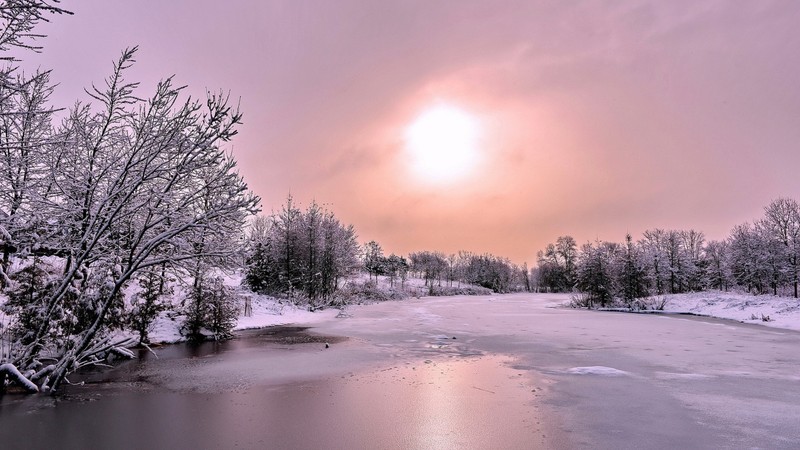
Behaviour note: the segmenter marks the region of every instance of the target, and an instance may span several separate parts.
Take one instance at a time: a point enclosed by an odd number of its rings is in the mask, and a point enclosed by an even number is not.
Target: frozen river
[[[594,312],[554,308],[567,297],[541,294],[517,294],[504,296],[426,298],[349,308],[348,317],[332,319],[308,330],[290,329],[251,333],[244,339],[194,348],[175,346],[159,350],[159,359],[149,355],[99,376],[112,381],[70,387],[62,397],[7,397],[0,402],[0,442],[3,448],[392,448],[584,448],[589,449],[800,448],[800,333],[710,319]]]

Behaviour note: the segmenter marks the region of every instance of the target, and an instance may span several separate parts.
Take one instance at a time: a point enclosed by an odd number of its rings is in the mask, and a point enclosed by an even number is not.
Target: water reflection
[[[51,407],[21,413],[22,404],[3,406],[0,439],[12,447],[80,449],[87,448],[175,448],[179,449],[232,448],[438,448],[528,448],[545,447],[539,435],[532,425],[534,421],[529,390],[503,360],[495,357],[417,361],[314,381],[289,383],[275,386],[253,386],[241,392],[175,392],[159,389],[148,390],[119,389],[56,401]]]

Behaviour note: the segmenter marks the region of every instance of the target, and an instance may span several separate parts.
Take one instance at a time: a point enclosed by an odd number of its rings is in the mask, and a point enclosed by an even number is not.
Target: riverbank
[[[768,295],[754,295],[745,293],[714,291],[699,292],[667,295],[654,297],[652,302],[659,305],[663,304],[663,309],[638,311],[643,312],[684,314],[733,320],[744,323],[757,324],[777,328],[800,331],[800,300],[793,298]],[[628,311],[623,308],[619,309],[611,308],[617,311]]]
[[[233,331],[238,331],[284,325],[296,325],[300,326],[311,325],[334,318],[341,312],[337,309],[331,308],[312,312],[303,307],[299,307],[287,301],[267,296],[255,294],[248,291],[246,294],[251,306],[250,314],[245,316],[242,310]],[[148,335],[152,344],[171,344],[185,341],[186,337],[180,333],[181,324],[184,319],[181,315],[171,311],[160,313]]]
[[[758,324],[778,328],[800,331],[800,301],[792,298],[763,295],[757,296],[745,293],[714,291],[659,296],[657,303],[663,302],[664,308],[656,312],[683,314],[734,320],[744,323]],[[272,297],[255,294],[249,292],[245,293],[250,299],[252,310],[249,316],[240,315],[234,331],[260,328],[281,325],[312,326],[331,319],[342,313],[339,309],[332,308],[311,312],[306,309]],[[186,338],[180,334],[181,318],[173,313],[161,313],[150,334],[151,342],[161,344],[181,342]],[[569,303],[570,294],[549,294],[545,307],[558,307]],[[359,305],[348,306],[348,310],[357,310]]]

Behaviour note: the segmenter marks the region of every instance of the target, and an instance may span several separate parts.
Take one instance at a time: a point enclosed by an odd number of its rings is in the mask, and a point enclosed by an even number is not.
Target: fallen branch
[[[39,392],[39,388],[19,371],[14,364],[7,363],[0,365],[0,380],[4,380],[7,376],[12,382],[15,382],[22,387],[28,392],[31,393]],[[1,389],[5,386],[0,386]]]

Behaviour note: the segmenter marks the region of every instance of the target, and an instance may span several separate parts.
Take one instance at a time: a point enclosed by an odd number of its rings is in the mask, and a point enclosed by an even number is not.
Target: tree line
[[[409,277],[422,278],[431,295],[451,291],[438,288],[464,284],[479,286],[493,292],[502,293],[530,290],[530,282],[527,267],[515,265],[507,259],[488,254],[476,254],[464,251],[449,255],[433,251],[420,251],[404,256],[393,254],[386,256],[379,242],[371,241],[359,246],[354,226],[342,224],[333,213],[313,202],[304,211],[297,207],[291,195],[280,210],[268,216],[259,216],[251,223],[246,246],[245,283],[255,292],[286,298],[296,303],[306,304],[312,309],[342,302],[337,296],[343,283],[360,271],[366,272],[369,282],[377,282],[379,276],[388,278],[390,289],[403,290]]]
[[[451,287],[455,284],[469,284],[483,287],[497,293],[504,293],[529,290],[530,286],[527,267],[514,264],[510,260],[490,254],[477,254],[465,251],[447,255],[441,252],[429,251],[421,251],[410,253],[408,259],[392,255],[384,258],[377,243],[372,242],[367,245],[371,250],[367,252],[368,270],[376,275],[386,275],[393,279],[398,272],[404,281],[407,272],[411,272],[413,276],[424,280],[426,286],[440,286],[444,284]]]
[[[576,290],[587,294],[589,301],[605,306],[616,298],[630,303],[634,299],[655,295],[689,292],[710,289],[727,290],[735,288],[756,294],[791,295],[798,298],[798,268],[800,252],[800,207],[795,199],[778,198],[765,207],[763,217],[752,222],[736,225],[726,239],[707,241],[703,233],[695,230],[673,230],[653,229],[645,231],[637,242],[628,234],[623,243],[597,241],[584,244],[579,249],[573,237],[562,236],[537,254],[537,265],[532,274],[535,286],[540,289],[556,292],[569,292]]]

